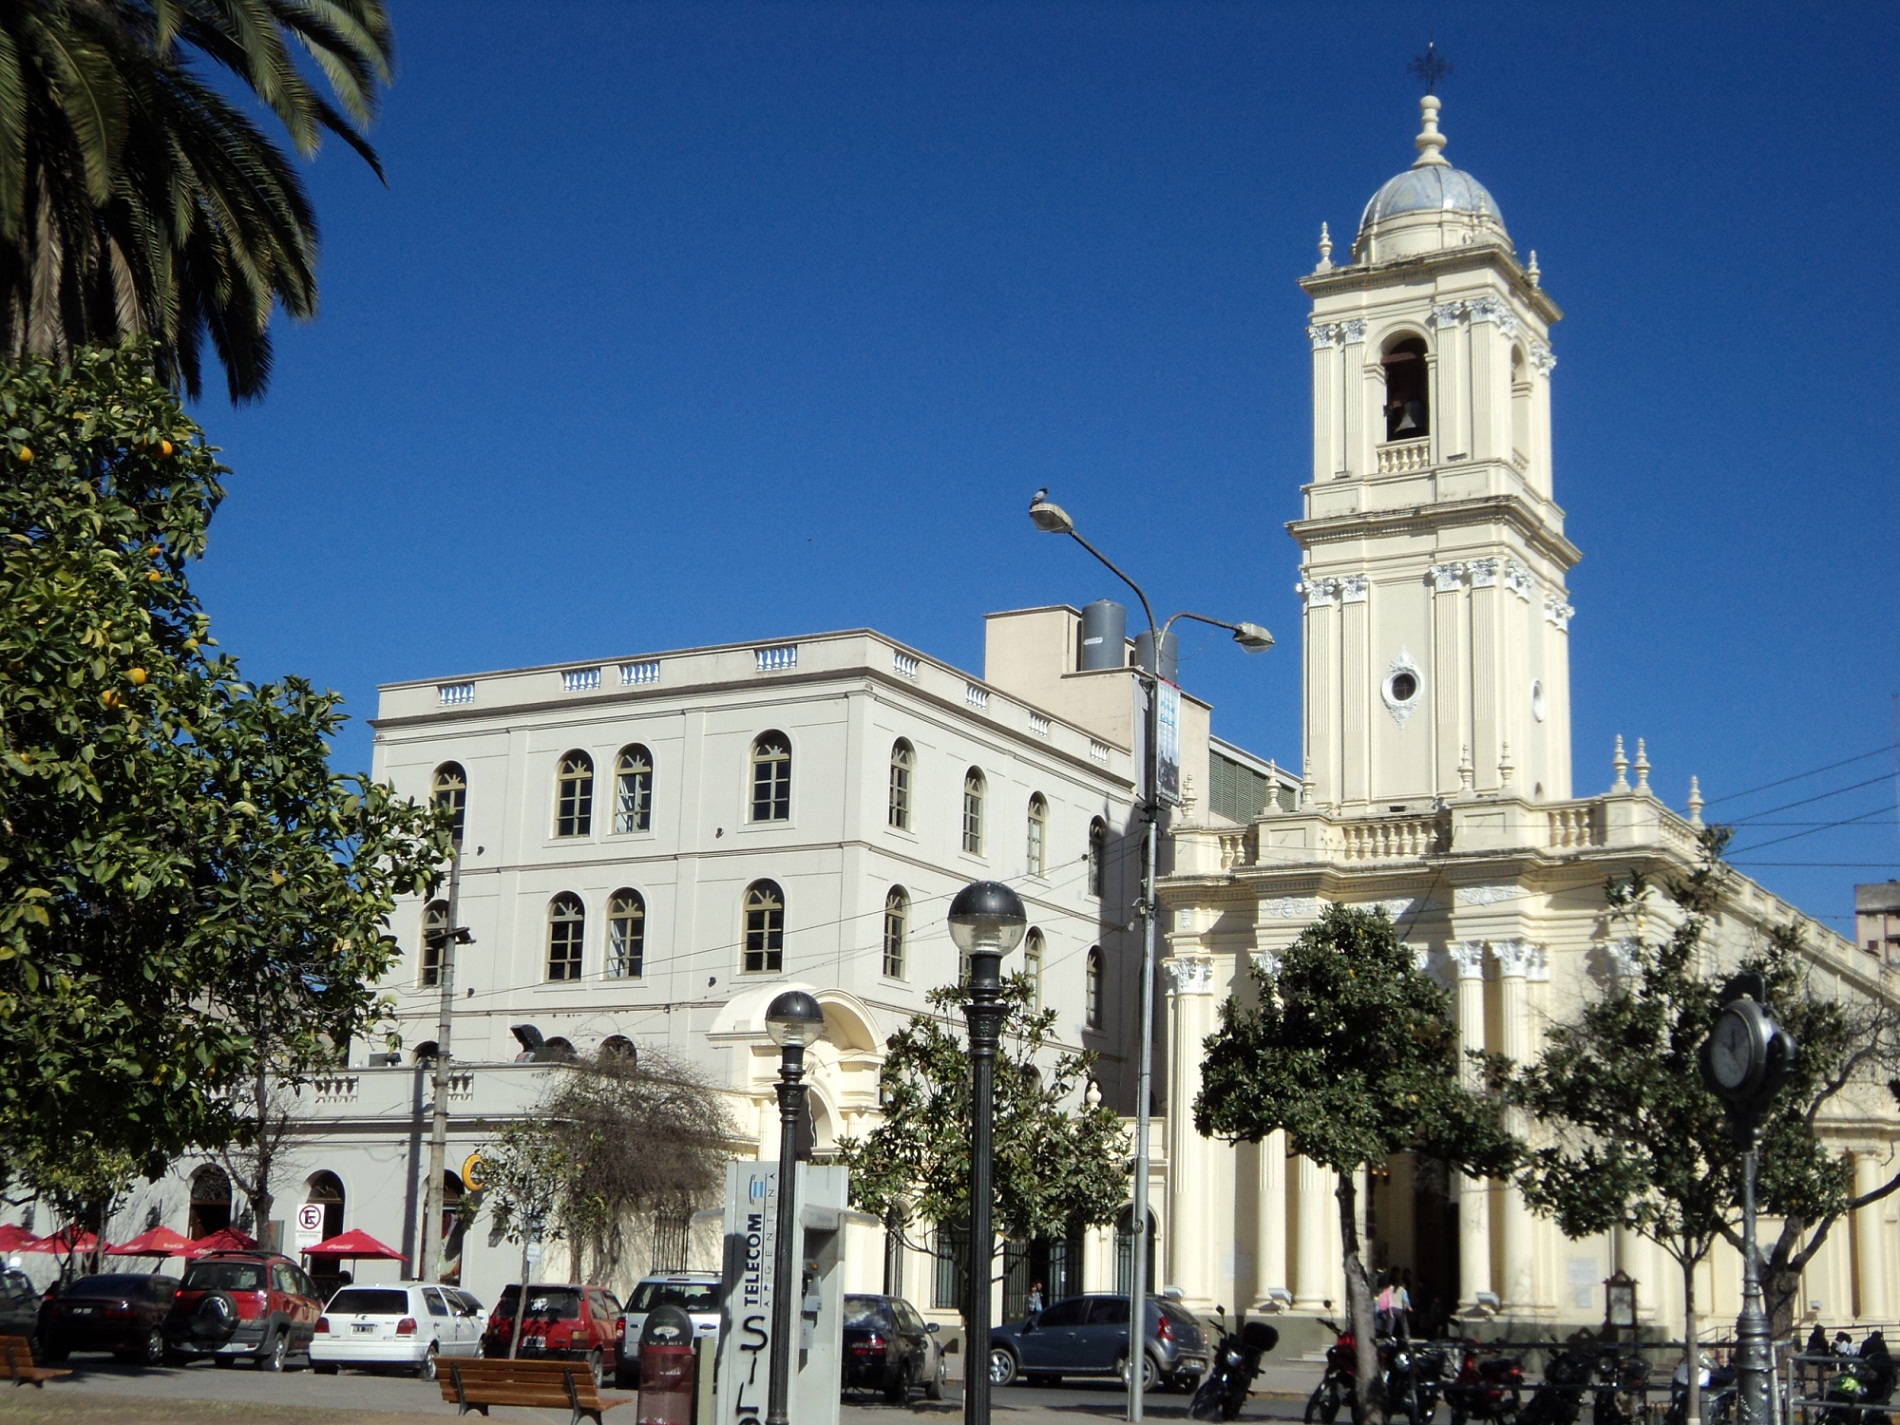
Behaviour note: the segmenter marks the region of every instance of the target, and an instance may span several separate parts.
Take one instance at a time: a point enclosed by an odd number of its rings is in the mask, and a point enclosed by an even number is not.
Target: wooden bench
[[[31,1341],[27,1338],[16,1336],[0,1336],[0,1379],[12,1378],[17,1386],[29,1383],[42,1388],[47,1380],[66,1376],[72,1373],[69,1369],[44,1367],[35,1363]]]
[[[475,1410],[487,1416],[491,1405],[571,1408],[570,1425],[578,1425],[584,1416],[601,1425],[603,1411],[628,1402],[632,1397],[602,1398],[588,1365],[583,1361],[465,1358],[443,1358],[438,1361],[438,1379],[444,1400],[458,1404],[458,1415]]]

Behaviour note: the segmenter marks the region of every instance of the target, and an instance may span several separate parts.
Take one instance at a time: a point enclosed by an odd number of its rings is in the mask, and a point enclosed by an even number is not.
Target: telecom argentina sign
[[[725,1344],[721,1354],[718,1417],[729,1425],[762,1425],[767,1413],[773,1343],[773,1265],[776,1241],[778,1175],[776,1163],[729,1163],[726,1211],[726,1281],[731,1284],[726,1303],[728,1317]]]

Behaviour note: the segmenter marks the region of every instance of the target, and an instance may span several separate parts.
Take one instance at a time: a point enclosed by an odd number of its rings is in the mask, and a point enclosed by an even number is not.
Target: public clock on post
[[[1748,1098],[1760,1084],[1766,1069],[1768,1026],[1760,1005],[1754,999],[1742,999],[1730,1003],[1719,1016],[1708,1041],[1706,1068],[1711,1086],[1724,1097],[1734,1099]]]

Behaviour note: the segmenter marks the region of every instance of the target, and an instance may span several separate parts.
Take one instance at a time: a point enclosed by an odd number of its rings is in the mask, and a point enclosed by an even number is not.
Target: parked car
[[[259,1251],[219,1251],[196,1257],[186,1266],[165,1331],[168,1349],[187,1357],[207,1356],[224,1367],[241,1358],[253,1359],[264,1370],[281,1371],[289,1355],[307,1352],[323,1305],[307,1275],[289,1258]]]
[[[602,1287],[576,1284],[530,1284],[527,1289],[517,1356],[524,1358],[570,1359],[588,1362],[597,1385],[604,1380],[608,1361],[613,1360],[622,1308],[613,1294]],[[504,1289],[489,1318],[483,1341],[484,1354],[496,1358],[508,1356],[518,1302],[522,1300],[520,1285],[511,1283]]]
[[[163,1364],[167,1348],[165,1329],[180,1279],[165,1274],[90,1274],[71,1283],[41,1305],[38,1323],[40,1350],[47,1361],[63,1360],[72,1351],[110,1351],[121,1358],[147,1365]]]
[[[945,1368],[935,1323],[926,1324],[913,1306],[903,1298],[877,1295],[847,1295],[844,1302],[842,1341],[842,1388],[879,1390],[891,1404],[907,1402],[911,1388],[922,1387],[928,1400],[943,1400]]]
[[[721,1284],[720,1274],[708,1272],[686,1272],[649,1276],[638,1283],[627,1301],[619,1325],[615,1383],[621,1388],[635,1388],[638,1383],[639,1344],[648,1314],[661,1305],[673,1305],[687,1312],[693,1323],[696,1337],[711,1337],[716,1341],[720,1330]]]
[[[335,1292],[316,1323],[308,1354],[315,1372],[332,1375],[343,1365],[368,1368],[395,1367],[413,1371],[423,1380],[435,1379],[439,1356],[472,1357],[480,1353],[484,1326],[480,1304],[455,1288],[410,1283],[379,1286],[347,1286]]]
[[[0,1268],[0,1335],[36,1337],[42,1299],[25,1273],[15,1268]]]
[[[1129,1304],[1126,1295],[1088,1295],[1064,1299],[1022,1322],[992,1329],[990,1352],[990,1380],[1003,1386],[1023,1376],[1036,1383],[1068,1376],[1127,1376],[1129,1352]],[[1150,1296],[1146,1312],[1146,1349],[1142,1354],[1144,1389],[1161,1384],[1190,1389],[1206,1371],[1212,1355],[1201,1323],[1175,1301]]]

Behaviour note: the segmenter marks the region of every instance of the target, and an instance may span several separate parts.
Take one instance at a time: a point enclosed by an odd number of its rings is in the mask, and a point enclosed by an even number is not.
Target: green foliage
[[[163,379],[199,394],[201,342],[209,336],[235,401],[262,393],[272,360],[268,324],[276,302],[300,319],[316,312],[316,222],[297,170],[228,95],[245,87],[276,116],[299,154],[312,155],[325,131],[338,135],[378,170],[377,157],[361,135],[391,74],[391,32],[382,0],[34,0],[0,6],[0,352],[68,357],[83,345],[149,334]]]
[[[1415,1152],[1486,1174],[1505,1170],[1517,1145],[1503,1127],[1498,1103],[1461,1085],[1459,1045],[1448,992],[1415,967],[1413,952],[1400,942],[1384,910],[1333,905],[1287,949],[1276,972],[1254,967],[1259,1000],[1251,1007],[1232,996],[1221,1007],[1221,1028],[1206,1041],[1203,1084],[1194,1106],[1196,1128],[1204,1135],[1251,1142],[1283,1129],[1295,1151],[1346,1176],[1399,1152]]]
[[[1065,1236],[1075,1228],[1112,1222],[1126,1201],[1131,1145],[1113,1109],[1084,1102],[1084,1091],[1096,1057],[1091,1053],[1049,1053],[1049,1040],[1057,1015],[1034,1007],[1034,988],[1025,975],[1006,978],[1001,993],[1007,1012],[994,1070],[993,1135],[994,1224],[1002,1236],[1018,1240]],[[955,1016],[966,994],[958,987],[938,987],[927,996],[930,1007],[889,1038],[880,1080],[883,1121],[862,1138],[841,1138],[838,1156],[850,1170],[853,1204],[901,1228],[910,1223],[958,1224],[970,1220],[971,1069],[964,1027]]]
[[[535,1239],[558,1240],[564,1233],[557,1212],[563,1185],[574,1168],[567,1145],[542,1117],[532,1116],[507,1123],[483,1152],[484,1174],[483,1197],[491,1212],[491,1241],[504,1240],[518,1244]]]
[[[0,987],[0,1157],[44,1171],[83,1124],[101,1152],[124,1152],[148,1175],[189,1144],[214,1149],[246,1131],[228,1094],[248,1083],[262,1055],[286,1072],[333,1060],[337,1047],[379,1020],[385,1008],[371,988],[398,953],[384,926],[396,896],[427,891],[448,841],[434,813],[394,799],[389,789],[329,771],[326,742],[342,721],[338,699],[294,678],[254,688],[213,645],[184,569],[202,550],[225,470],[139,350],[83,352],[70,368],[34,361],[0,372]]]

